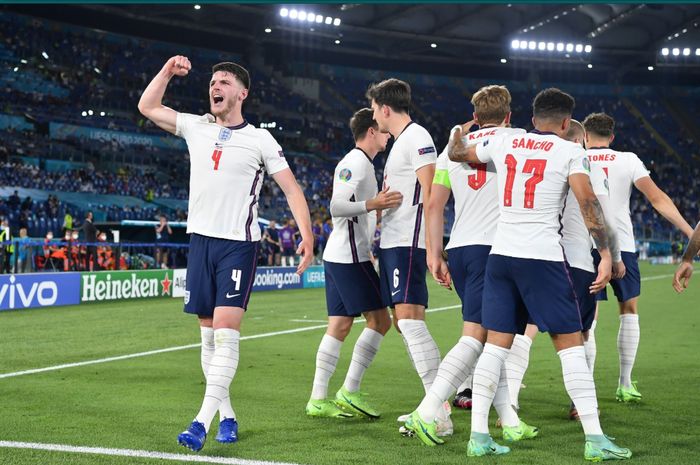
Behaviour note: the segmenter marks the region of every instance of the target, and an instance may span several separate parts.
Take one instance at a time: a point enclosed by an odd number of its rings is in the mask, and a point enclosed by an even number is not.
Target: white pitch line
[[[6,441],[0,441],[0,447],[5,448],[39,450],[85,454],[146,458],[185,462],[211,463],[229,465],[299,465],[291,463],[268,461],[252,460],[228,457],[176,454],[153,451],[94,447],[74,446],[58,444],[52,444]]]
[[[319,320],[301,319],[291,319],[288,321],[293,322],[297,322],[316,323],[327,323],[328,320]]]
[[[41,368],[20,371],[0,374],[0,379],[53,371],[64,369],[104,363],[129,359],[194,348],[202,346],[200,343],[192,344],[124,355],[58,365]],[[325,324],[259,334],[241,337],[240,340],[250,340],[269,337],[297,333],[326,328],[328,323]],[[457,308],[462,305],[455,305],[453,306],[441,307],[425,310],[429,313]],[[360,323],[364,323],[364,319],[356,319],[354,324]]]

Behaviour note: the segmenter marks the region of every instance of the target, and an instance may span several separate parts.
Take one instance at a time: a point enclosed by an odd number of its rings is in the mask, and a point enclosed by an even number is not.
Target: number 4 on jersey
[[[214,162],[214,166],[213,168],[214,170],[218,170],[219,164],[222,154],[222,150],[218,149],[215,149],[211,157]]]
[[[536,185],[542,181],[547,161],[542,159],[527,159],[523,168],[523,173],[528,174],[532,172],[533,176],[525,182],[524,208],[532,209],[534,206],[534,201]],[[507,174],[504,192],[504,206],[508,207],[512,206],[512,191],[518,162],[513,155],[508,154],[505,159],[505,163],[507,167]]]

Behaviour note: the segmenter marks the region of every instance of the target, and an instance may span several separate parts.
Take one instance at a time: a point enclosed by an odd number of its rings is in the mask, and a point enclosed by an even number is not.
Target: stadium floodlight
[[[547,50],[550,51],[554,51],[555,47],[555,44],[551,42],[548,42],[547,45]]]
[[[14,67],[13,70],[14,72],[18,72],[19,68],[20,67]]]
[[[49,54],[48,56],[47,52],[43,51],[42,52],[41,56],[47,60],[49,59]]]
[[[700,56],[700,48],[696,48],[695,53],[696,56]]]
[[[564,44],[562,43],[557,43],[556,45],[556,49],[559,53],[560,52],[564,51]]]
[[[528,42],[524,40],[521,40],[520,43],[520,49],[524,49],[523,50],[527,49],[528,45]]]
[[[669,49],[667,48],[663,48],[661,52],[663,56],[668,56],[669,54]]]
[[[436,43],[432,43],[431,42],[430,47],[434,49],[435,48],[437,48],[437,44]]]
[[[267,33],[271,33],[272,31],[272,29],[270,28],[265,28],[264,32]]]
[[[336,39],[335,42],[336,45],[338,45],[342,42],[338,39]]]
[[[580,53],[583,52],[583,45],[581,44],[576,44],[575,49],[576,53]]]
[[[544,42],[539,42],[538,45],[538,50],[543,51],[546,49],[546,43]]]
[[[574,49],[574,45],[570,43],[567,43],[565,48],[566,52],[572,52]]]
[[[590,45],[585,45],[584,50],[585,53],[590,53],[592,50],[592,46]]]
[[[289,10],[286,8],[281,8],[279,12],[281,17],[288,17],[289,15]]]
[[[324,22],[325,22],[326,25],[331,25],[333,20],[333,18],[331,17],[326,17]]]
[[[588,66],[587,64],[588,69],[592,69],[593,67],[593,65],[589,63]]]
[[[691,51],[689,48],[684,48],[682,54],[683,52],[683,56],[689,56]]]
[[[679,48],[673,48],[672,52],[673,56],[677,56],[681,53],[680,52]]]
[[[536,42],[534,41],[530,41],[528,44],[528,48],[531,50],[535,50],[537,46]]]
[[[506,64],[507,63],[507,59],[503,58],[501,58],[500,61],[502,64]]]
[[[82,111],[81,115],[84,117],[88,116],[87,115],[87,112],[86,111]]]
[[[307,14],[304,10],[298,12],[298,19],[301,21],[305,21],[306,19]]]
[[[201,5],[197,4],[195,4],[194,7],[195,10],[199,10],[201,9]]]
[[[313,13],[309,13],[306,18],[308,22],[314,22],[316,17],[317,16]]]
[[[335,18],[333,21],[333,25],[336,26],[338,26],[342,23],[341,22],[340,18]]]
[[[101,111],[100,114],[100,116],[104,117],[106,114],[104,111]]]
[[[516,50],[520,48],[520,41],[516,39],[511,42],[511,47]]]
[[[26,64],[29,62],[25,59],[21,59],[20,61],[22,64]]]
[[[289,18],[293,19],[297,19],[299,12],[295,9],[291,9],[289,12]]]
[[[316,15],[316,23],[323,23],[324,18],[323,15]]]
[[[93,110],[89,109],[91,110],[87,110],[89,111],[87,112],[89,116],[92,116],[93,114]]]
[[[651,65],[647,67],[648,71],[652,71],[654,70],[654,66],[651,66]]]

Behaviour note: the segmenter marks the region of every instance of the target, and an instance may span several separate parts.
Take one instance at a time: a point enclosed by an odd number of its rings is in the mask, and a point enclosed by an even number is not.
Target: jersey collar
[[[606,147],[600,146],[602,147],[592,147],[586,149],[588,150],[611,150],[610,147]]]
[[[242,123],[238,125],[232,126],[227,126],[228,129],[232,130],[236,130],[241,129],[248,125],[248,123],[246,119],[244,119]]]
[[[357,146],[355,146],[355,150],[356,149],[362,152],[366,158],[367,158],[370,163],[373,163],[373,161],[369,155],[361,148]]]
[[[553,132],[545,131],[540,131],[536,129],[534,129],[529,132],[540,135],[558,135]]]
[[[409,121],[407,125],[404,128],[396,137],[394,140],[395,143],[401,135],[405,132],[408,127],[414,123],[413,121]]]

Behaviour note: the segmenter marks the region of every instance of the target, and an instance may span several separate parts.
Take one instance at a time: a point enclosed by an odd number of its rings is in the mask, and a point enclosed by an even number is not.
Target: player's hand
[[[429,270],[438,284],[446,289],[451,290],[451,277],[446,261],[440,257],[435,257],[429,256],[427,263]]]
[[[313,240],[302,239],[296,251],[296,254],[302,256],[296,272],[299,276],[308,268],[311,263],[313,259]]]
[[[674,275],[673,284],[673,288],[679,293],[683,292],[687,287],[693,272],[693,266],[692,262],[682,261]]]
[[[169,74],[179,76],[186,76],[191,69],[191,63],[187,57],[178,55],[170,58],[165,64],[163,69]]]
[[[462,134],[463,135],[470,132],[471,128],[477,123],[473,119],[459,126],[460,130]]]
[[[620,261],[618,262],[614,262],[613,265],[613,269],[612,278],[615,279],[621,279],[625,276],[626,272],[626,268],[624,264],[624,262]]]
[[[594,294],[604,289],[610,280],[612,276],[612,261],[609,252],[604,254],[601,253],[601,260],[598,267],[598,274],[595,280],[589,288],[590,293]]]
[[[396,208],[400,206],[403,200],[403,196],[400,192],[396,191],[389,191],[390,187],[386,185],[383,190],[378,193],[376,197],[368,202],[369,206],[368,210],[381,210],[385,209]]]

